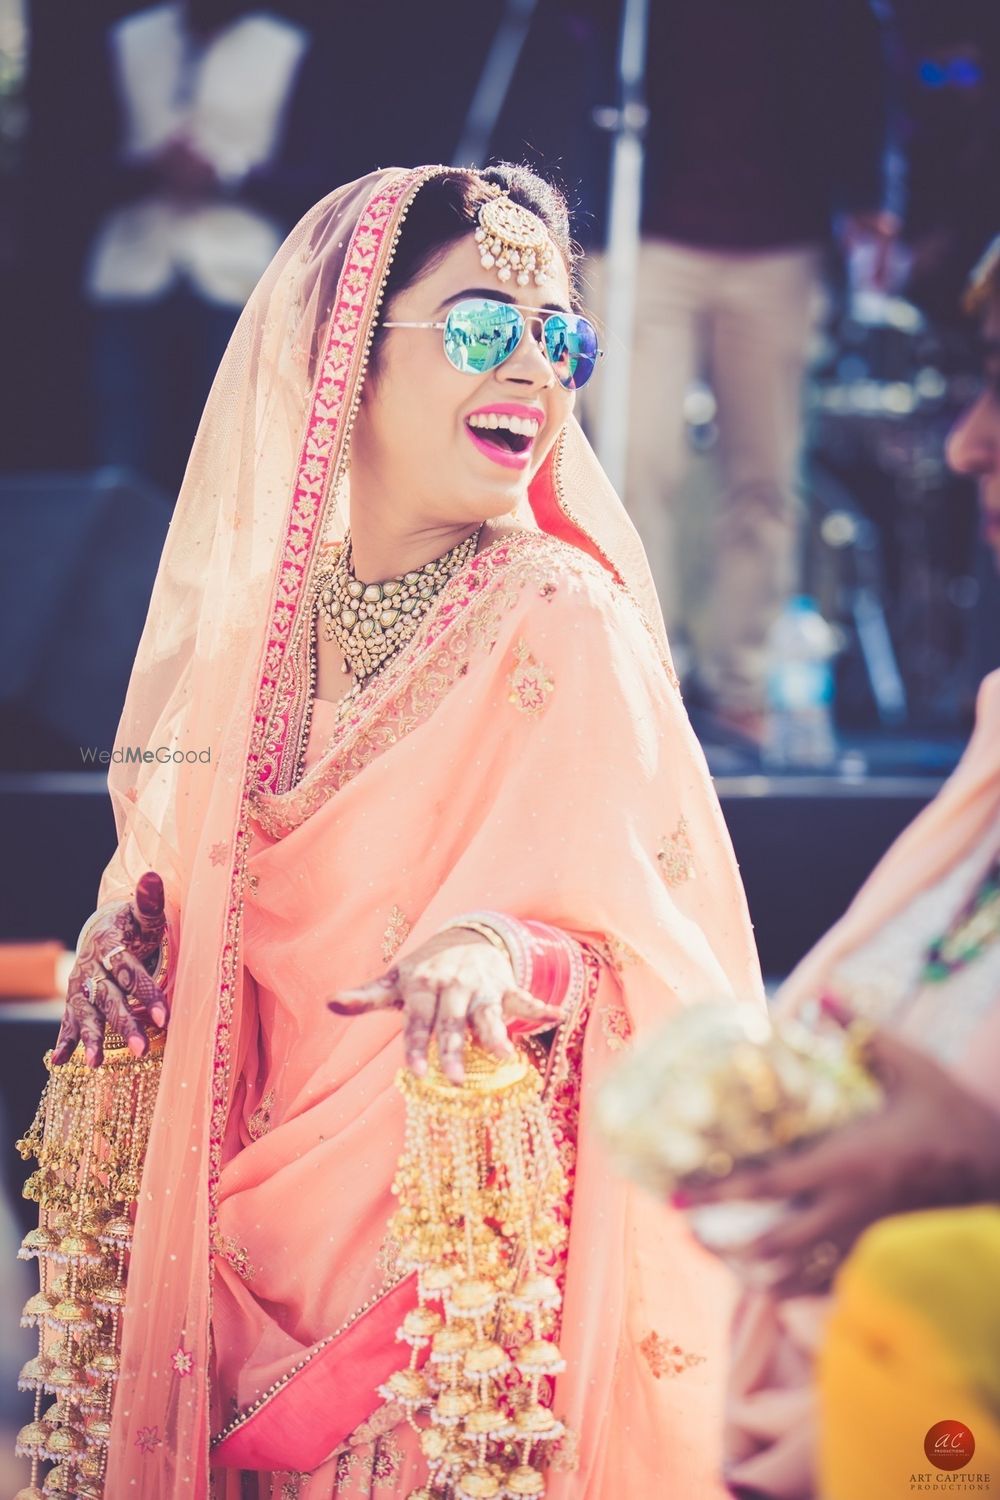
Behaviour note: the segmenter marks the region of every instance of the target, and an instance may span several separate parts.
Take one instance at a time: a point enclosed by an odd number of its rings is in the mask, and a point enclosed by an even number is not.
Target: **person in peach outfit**
[[[119,844],[99,894],[120,925],[79,956],[56,1060],[83,1040],[97,1062],[102,1029],[142,1003],[167,1024],[160,1090],[142,1176],[105,1485],[108,1496],[330,1500],[335,1496],[426,1494],[426,1466],[414,1428],[376,1390],[403,1361],[394,1333],[415,1296],[387,1231],[405,1124],[397,1070],[425,1071],[432,1042],[448,1079],[461,1088],[467,1039],[503,1058],[516,1046],[533,1057],[567,1177],[568,1248],[558,1266],[564,1370],[544,1396],[567,1430],[545,1474],[549,1500],[615,1500],[670,1485],[679,1494],[718,1497],[731,1276],[690,1238],[684,1222],[610,1176],[593,1122],[593,1095],[618,1050],[676,1007],[726,995],[763,1003],[747,909],[721,812],[682,704],[643,548],[572,415],[576,392],[598,364],[596,333],[578,309],[565,203],[524,168],[384,170],[332,193],[301,220],[250,300],[213,386],[164,553],[125,708],[118,742],[179,751],[112,769]],[[138,993],[120,924],[145,871],[159,874],[173,957],[165,991]]]
[[[877,1487],[885,1468],[868,1466],[872,1491],[859,1490],[857,1458],[819,1445],[814,1376],[828,1326],[846,1346],[848,1315],[828,1292],[840,1265],[849,1257],[841,1283],[855,1320],[867,1271],[884,1260],[878,1247],[889,1244],[897,1267],[902,1229],[869,1241],[864,1233],[888,1216],[959,1204],[995,1204],[1000,1190],[996,1080],[1000,1069],[1000,672],[992,672],[980,687],[974,733],[960,764],[938,796],[888,852],[844,916],[794,971],[778,995],[778,1013],[805,1014],[818,1002],[840,1019],[858,1015],[877,1025],[871,1057],[887,1092],[880,1112],[771,1167],[741,1169],[722,1187],[693,1195],[691,1202],[723,1198],[789,1198],[795,1205],[778,1226],[746,1251],[752,1275],[769,1289],[745,1294],[735,1322],[734,1361],[728,1418],[728,1476],[735,1494],[805,1500],[816,1492],[818,1455],[826,1451],[823,1494],[893,1500],[893,1493]],[[983,536],[1000,563],[1000,239],[973,272],[968,307],[981,318],[984,390],[951,431],[946,452],[953,470],[977,478]],[[911,1470],[921,1467],[924,1429],[955,1412],[932,1410],[939,1384],[930,1371],[914,1371]],[[979,1425],[982,1464],[990,1447],[1000,1466],[1000,1429]],[[855,1349],[854,1395],[877,1387],[863,1375]],[[834,1378],[831,1352],[826,1379],[842,1407],[845,1382]],[[909,1475],[898,1464],[898,1494],[908,1493]],[[888,1317],[880,1337],[888,1349]],[[965,1243],[960,1225],[953,1243]]]

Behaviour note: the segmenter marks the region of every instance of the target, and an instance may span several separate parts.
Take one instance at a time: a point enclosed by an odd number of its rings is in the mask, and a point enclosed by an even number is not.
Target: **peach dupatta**
[[[324,1455],[346,1436],[338,1412],[322,1408],[323,1378],[311,1378],[310,1348],[392,1291],[377,1264],[392,1203],[389,1188],[402,1141],[397,1014],[352,1021],[316,1014],[324,992],[382,971],[403,933],[400,953],[418,945],[458,912],[482,905],[553,922],[604,955],[603,974],[550,1103],[558,1128],[575,1157],[563,1343],[569,1369],[556,1382],[554,1407],[577,1437],[576,1470],[549,1483],[550,1496],[646,1492],[663,1466],[685,1493],[716,1494],[730,1283],[669,1213],[614,1180],[593,1131],[592,1096],[617,1045],[677,1006],[722,993],[755,994],[755,959],[726,833],[681,704],[632,603],[600,567],[565,544],[527,531],[487,549],[449,589],[421,648],[399,660],[361,721],[335,736],[328,751],[291,792],[255,798],[256,815],[270,839],[250,854],[253,890],[244,918],[246,960],[260,994],[259,1051],[248,1045],[243,1110],[246,1146],[222,1171],[219,1224],[232,1253],[217,1285],[215,1324],[221,1395],[234,1391],[245,1414],[277,1382],[267,1404],[312,1414],[311,1453]],[[305,1468],[301,1435],[289,1443],[284,1466]],[[254,1141],[251,1123],[267,1098],[268,1130]]]
[[[864,947],[922,891],[929,890],[1000,825],[1000,671],[984,680],[978,697],[975,729],[961,762],[938,795],[891,847],[845,914],[796,969],[779,992],[779,1009],[790,1014],[835,985],[837,968],[847,956]],[[813,1493],[816,1438],[813,1383],[814,1362],[831,1304],[829,1298],[796,1298],[779,1305],[764,1293],[745,1295],[737,1314],[727,1436],[731,1480],[782,1500],[804,1500]],[[1000,1065],[1000,1004],[994,1004],[979,1024],[957,1070],[968,1087],[995,1099],[996,1078]],[[934,1037],[927,1037],[927,1049],[934,1051]]]
[[[369,1298],[399,1125],[391,1077],[400,1056],[392,1017],[337,1024],[321,1006],[325,994],[385,967],[389,940],[415,943],[462,907],[489,902],[587,934],[604,959],[597,1016],[618,991],[607,1021],[589,1022],[583,1049],[575,1212],[584,1228],[570,1254],[564,1326],[574,1354],[561,1403],[581,1428],[581,1467],[559,1493],[601,1495],[634,1465],[659,1478],[663,1437],[700,1493],[711,1493],[729,1279],[691,1245],[677,1219],[607,1179],[589,1123],[588,1090],[612,1044],[677,1005],[724,992],[759,1000],[760,982],[743,895],[715,796],[681,707],[643,548],[575,422],[570,420],[532,485],[520,540],[485,552],[449,586],[415,638],[343,724],[332,750],[295,785],[308,719],[307,649],[320,544],[344,536],[350,436],[389,266],[413,195],[442,168],[390,169],[331,193],[296,226],[247,305],[212,389],[168,536],[118,735],[121,745],[177,747],[181,758],[124,763],[109,777],[120,838],[99,898],[123,896],[147,867],[161,872],[179,937],[170,1027],[136,1223],[106,1493],[208,1500],[212,1435],[265,1386],[289,1380],[298,1361]],[[244,1190],[263,1193],[272,1239],[251,1254],[256,1225],[239,1206]],[[259,1090],[280,1052],[272,1102]],[[655,1298],[642,1313],[642,1272],[649,1271]],[[210,745],[211,769],[183,758]],[[323,1149],[328,1126],[345,1150]],[[276,1299],[256,1295],[275,1277]]]

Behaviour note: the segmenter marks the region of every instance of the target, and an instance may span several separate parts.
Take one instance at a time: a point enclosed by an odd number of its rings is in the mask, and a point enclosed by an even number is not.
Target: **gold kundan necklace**
[[[360,688],[412,636],[447,582],[475,555],[482,526],[442,556],[417,569],[379,583],[363,583],[354,576],[350,535],[348,531],[333,568],[319,580],[319,607],[322,615],[325,640],[336,642],[344,657],[343,671],[355,677],[355,687]]]

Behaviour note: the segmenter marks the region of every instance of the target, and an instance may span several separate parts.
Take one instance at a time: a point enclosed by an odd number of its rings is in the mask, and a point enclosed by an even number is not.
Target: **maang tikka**
[[[548,280],[554,256],[554,248],[545,224],[535,213],[512,201],[508,194],[492,184],[494,195],[483,204],[479,211],[475,238],[481,249],[481,263],[485,269],[494,269],[502,283],[514,278],[519,286],[526,286],[533,280],[537,286]]]

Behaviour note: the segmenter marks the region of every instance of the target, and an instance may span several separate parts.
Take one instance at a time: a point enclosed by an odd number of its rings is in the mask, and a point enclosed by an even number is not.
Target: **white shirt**
[[[142,162],[182,135],[214,168],[225,184],[236,185],[247,172],[268,162],[275,151],[298,64],[308,44],[308,33],[286,21],[262,12],[241,17],[204,42],[187,33],[182,4],[165,3],[126,18],[111,28],[112,61],[121,95],[125,127],[122,154],[125,161]],[[86,275],[86,291],[93,300],[150,299],[167,291],[183,275],[210,301],[241,307],[281,243],[282,230],[263,212],[223,199],[186,205],[157,194],[112,212],[97,232]]]

